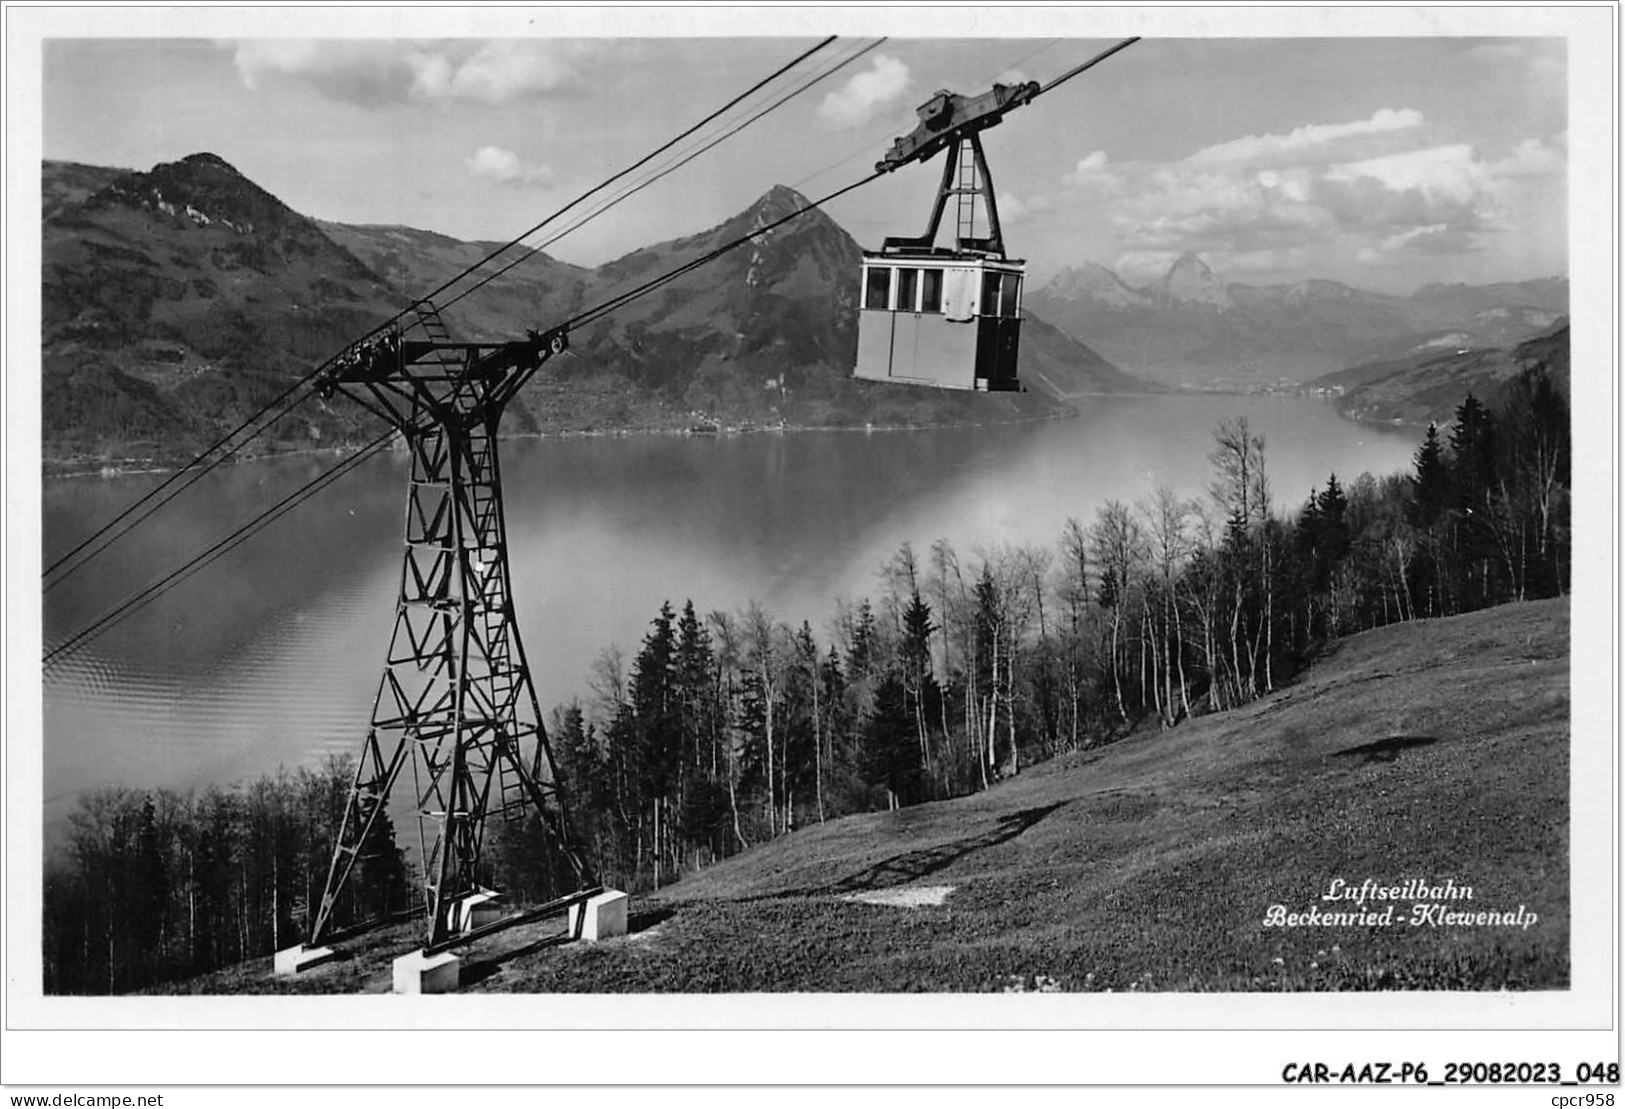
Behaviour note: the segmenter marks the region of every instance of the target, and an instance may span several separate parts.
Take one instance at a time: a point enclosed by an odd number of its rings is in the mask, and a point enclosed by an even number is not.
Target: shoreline
[[[719,426],[715,431],[703,431],[690,427],[631,427],[584,430],[571,429],[510,433],[499,436],[499,441],[559,440],[648,436],[681,436],[699,439],[716,439],[771,434],[843,433],[884,433],[1004,427],[1077,417],[1081,413],[1069,402],[1086,397],[1103,398],[1163,396],[1167,394],[1149,393],[1082,393],[1051,397],[1067,410],[1007,419],[908,424],[825,425],[792,424]],[[42,482],[99,478],[104,480],[180,472],[190,467],[190,463],[119,466],[104,463],[76,468],[64,463],[63,469],[42,473]],[[238,456],[230,465],[246,465],[305,457],[327,456],[342,457],[359,451],[361,447],[341,446],[306,448]],[[393,441],[386,450],[398,450]],[[41,464],[51,466],[49,458]]]

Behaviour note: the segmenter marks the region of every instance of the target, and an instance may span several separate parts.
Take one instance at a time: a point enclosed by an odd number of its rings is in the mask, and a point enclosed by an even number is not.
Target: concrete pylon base
[[[397,994],[431,994],[455,991],[460,986],[460,960],[449,952],[431,956],[420,949],[396,958],[392,964],[393,992]]]
[[[497,892],[483,889],[462,899],[452,908],[452,929],[460,935],[494,922],[500,918],[505,910]]]
[[[334,958],[334,950],[329,947],[309,947],[303,944],[276,952],[274,958],[274,975],[279,976],[294,976]]]
[[[584,902],[570,907],[568,920],[570,933],[587,942],[595,942],[627,933],[628,895],[622,891],[607,889]]]

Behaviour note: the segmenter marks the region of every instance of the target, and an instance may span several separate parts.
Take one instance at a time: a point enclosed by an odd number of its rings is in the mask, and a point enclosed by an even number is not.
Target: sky
[[[120,28],[67,26],[42,42],[40,113],[43,157],[143,169],[199,151],[213,151],[298,211],[326,220],[410,225],[468,239],[506,240],[659,145],[832,32],[842,36],[739,111],[775,98],[866,46],[867,52],[612,212],[546,249],[563,260],[595,266],[643,245],[706,229],[738,212],[777,183],[816,199],[864,176],[892,139],[915,126],[914,109],[940,87],[971,95],[999,80],[1049,80],[1141,27],[1101,27],[1038,17],[999,21],[999,37],[982,37],[991,20],[848,19],[710,22],[602,18],[555,31],[515,17],[486,26],[418,26],[407,12],[335,23],[309,8],[274,19],[152,20]],[[1041,283],[1063,267],[1103,263],[1134,285],[1154,280],[1183,252],[1194,252],[1224,278],[1261,285],[1324,277],[1394,294],[1434,281],[1494,282],[1563,274],[1567,269],[1570,41],[1548,34],[1426,34],[1316,33],[1317,23],[1272,26],[1209,19],[1153,34],[1011,115],[983,136],[1009,249]],[[832,203],[827,210],[864,246],[924,230],[941,162],[905,168]]]

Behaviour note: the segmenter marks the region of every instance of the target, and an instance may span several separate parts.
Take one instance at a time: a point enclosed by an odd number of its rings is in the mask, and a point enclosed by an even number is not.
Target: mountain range
[[[499,246],[403,227],[325,223],[297,213],[213,154],[200,153],[141,172],[60,162],[45,162],[43,178],[43,426],[48,465],[74,467],[185,457],[216,438],[329,356]],[[596,268],[579,268],[537,251],[466,298],[437,297],[454,337],[485,341],[522,337],[526,328],[550,326],[755,231],[752,242],[572,332],[570,351],[536,376],[510,409],[509,430],[590,431],[703,426],[872,426],[999,422],[1065,414],[1070,396],[1144,389],[1085,346],[1035,318],[1024,329],[1023,357],[1034,387],[1023,394],[969,394],[853,380],[860,248],[834,221],[817,209],[770,231],[764,228],[808,203],[792,189],[776,186],[738,215],[698,234],[647,247]],[[339,399],[300,406],[254,448],[282,450],[358,442],[372,435],[368,417]],[[520,257],[514,249],[485,272]]]
[[[1135,286],[1097,263],[1064,270],[1025,297],[1020,394],[972,394],[853,380],[860,247],[839,225],[818,209],[766,231],[807,201],[780,185],[728,220],[699,233],[649,246],[595,268],[572,265],[540,251],[505,253],[472,295],[436,297],[455,337],[492,342],[553,325],[742,237],[750,243],[571,332],[571,350],[534,378],[509,411],[508,431],[889,426],[995,423],[1065,414],[1092,395],[1184,388],[1248,389],[1308,386],[1363,419],[1426,419],[1465,378],[1459,351],[1474,351],[1486,383],[1510,376],[1518,344],[1552,330],[1568,307],[1565,278],[1482,286],[1430,285],[1402,298],[1324,280],[1258,287],[1223,281],[1201,258],[1187,253],[1150,284]],[[162,462],[188,457],[268,402],[322,361],[500,246],[412,228],[319,221],[296,212],[213,154],[199,153],[145,172],[61,162],[43,164],[42,419],[47,467],[55,469]],[[338,399],[303,404],[255,442],[254,452],[355,444],[376,434],[368,415]]]
[[[1561,277],[1486,285],[1424,285],[1408,296],[1375,293],[1332,280],[1314,279],[1279,285],[1250,285],[1225,281],[1198,255],[1186,252],[1150,284],[1135,286],[1097,262],[1066,269],[1027,296],[1027,306],[1132,375],[1174,387],[1241,389],[1306,382],[1321,375],[1363,363],[1392,360],[1433,349],[1505,347],[1550,328],[1568,311],[1568,281]]]

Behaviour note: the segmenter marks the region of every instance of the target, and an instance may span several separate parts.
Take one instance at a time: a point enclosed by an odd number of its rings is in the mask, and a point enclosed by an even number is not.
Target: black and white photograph
[[[332,1029],[969,1030],[1476,1032],[1467,1049],[1205,1047],[1164,1064],[1051,1056],[1027,1077],[984,1055],[885,1080],[1618,1085],[1617,227],[1617,6],[1383,8],[7,8],[6,1028],[74,1033]],[[9,1062],[6,1082],[384,1082],[398,1058],[326,1059],[296,1079],[273,1054],[224,1074],[230,1052],[163,1079],[128,1037],[117,1059]],[[770,1081],[875,1079],[804,1057]],[[770,1080],[685,1057],[665,1077]],[[1535,1027],[1607,1047],[1518,1047]],[[584,1081],[578,1063],[527,1075],[502,1082]]]

